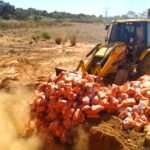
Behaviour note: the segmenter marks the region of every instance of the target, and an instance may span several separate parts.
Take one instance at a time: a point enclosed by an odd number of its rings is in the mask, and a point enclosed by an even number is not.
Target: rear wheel
[[[142,62],[142,64],[140,68],[140,69],[142,72],[140,73],[145,74],[146,74],[150,75],[150,54],[149,54],[146,56],[145,57]]]

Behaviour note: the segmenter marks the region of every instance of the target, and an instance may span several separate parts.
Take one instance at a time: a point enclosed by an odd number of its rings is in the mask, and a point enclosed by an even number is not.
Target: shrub
[[[48,32],[44,32],[41,34],[41,38],[45,40],[47,40],[51,38],[50,34]]]
[[[75,36],[71,36],[70,39],[70,44],[71,46],[75,46],[77,42],[76,40],[76,36],[74,35]]]
[[[39,35],[34,35],[33,34],[32,39],[36,42],[40,39]]]
[[[56,37],[55,39],[55,43],[59,45],[62,43],[62,38],[60,37]]]

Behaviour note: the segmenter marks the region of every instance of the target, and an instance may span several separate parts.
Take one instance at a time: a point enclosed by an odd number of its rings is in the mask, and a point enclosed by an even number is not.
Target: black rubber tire
[[[142,62],[142,64],[140,66],[140,73],[145,74],[146,74],[150,75],[150,54],[146,55]]]
[[[114,83],[120,85],[126,82],[127,80],[128,82],[129,73],[128,75],[128,70],[124,69],[119,69],[115,77]]]

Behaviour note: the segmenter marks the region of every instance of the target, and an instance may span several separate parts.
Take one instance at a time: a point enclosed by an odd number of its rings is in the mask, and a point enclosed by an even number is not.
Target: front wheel
[[[128,82],[129,73],[128,75],[128,70],[124,69],[119,69],[117,72],[117,73],[115,77],[114,83],[120,85],[124,84],[127,80]]]
[[[146,74],[150,75],[150,54],[149,54],[144,57],[146,58],[144,58],[139,66],[140,75],[141,74]]]

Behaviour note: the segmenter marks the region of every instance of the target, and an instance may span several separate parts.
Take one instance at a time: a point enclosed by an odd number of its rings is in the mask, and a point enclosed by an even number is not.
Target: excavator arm
[[[103,66],[99,71],[99,76],[104,77],[108,74],[114,71],[115,72],[117,68],[118,64],[120,64],[120,61],[124,59],[127,54],[127,45],[124,43],[116,43],[112,49],[112,50],[108,58]]]
[[[124,58],[127,53],[127,47],[125,43],[117,42],[119,43],[117,43],[110,47],[111,46],[103,46],[98,49],[93,53],[91,58],[85,61],[81,60],[76,70],[78,71],[81,70],[81,72],[88,72],[89,69],[92,70],[91,74],[99,75],[100,77],[104,77],[110,73],[116,71],[118,65],[123,58],[124,60]],[[99,61],[95,62],[93,61],[95,61],[94,57],[99,57]],[[95,63],[95,65],[94,66],[90,64],[94,64]]]

